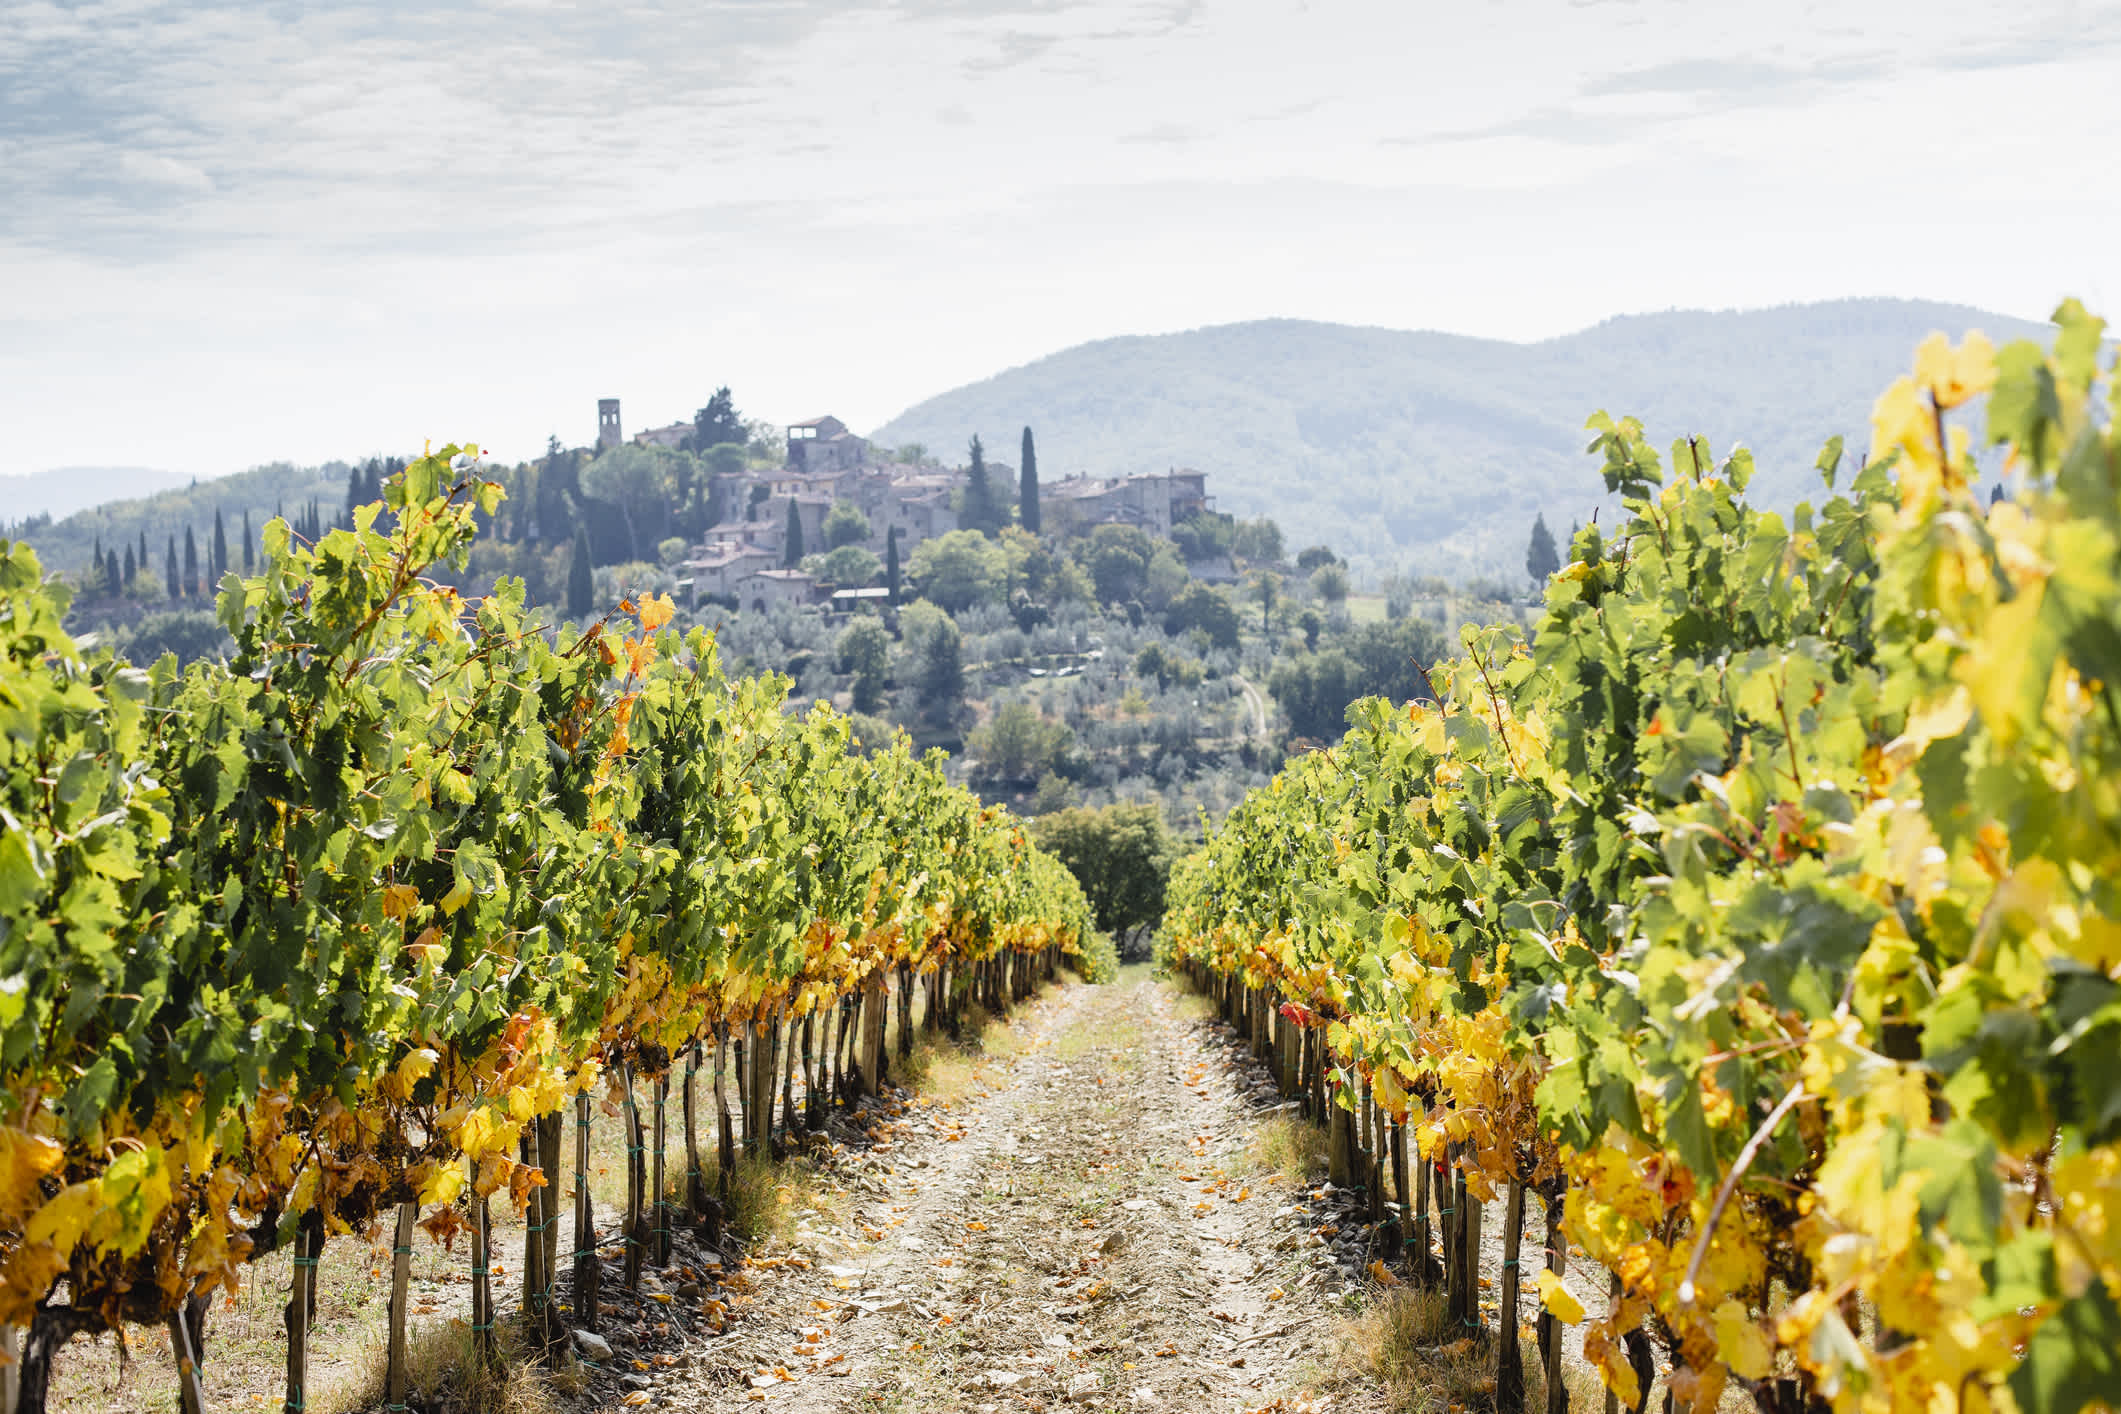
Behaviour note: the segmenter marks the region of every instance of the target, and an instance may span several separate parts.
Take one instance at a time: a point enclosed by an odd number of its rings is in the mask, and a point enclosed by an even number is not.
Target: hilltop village
[[[739,513],[711,525],[676,565],[678,587],[691,603],[722,602],[736,608],[832,603],[837,607],[889,595],[888,587],[838,584],[799,567],[803,552],[790,553],[791,543],[814,551],[853,543],[881,557],[910,555],[918,545],[964,528],[960,516],[973,469],[883,453],[830,415],[786,425],[784,464],[708,473],[709,504]],[[1082,533],[1100,525],[1133,526],[1155,541],[1169,541],[1175,527],[1212,510],[1204,472],[1176,470],[1103,479],[1080,474],[1035,484],[1041,525],[1054,534]],[[681,422],[635,433],[634,445],[678,449],[697,444],[696,424]],[[619,399],[599,400],[599,452],[624,443]],[[857,539],[828,535],[827,521],[840,504],[859,510],[868,531]],[[1019,487],[1020,467],[990,459],[982,466],[992,486]]]

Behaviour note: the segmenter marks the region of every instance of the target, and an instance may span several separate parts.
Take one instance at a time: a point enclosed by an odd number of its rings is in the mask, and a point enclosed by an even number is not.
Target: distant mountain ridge
[[[1894,299],[1852,299],[1748,311],[1684,311],[1616,317],[1574,334],[1523,344],[1458,335],[1278,319],[1086,343],[919,403],[871,434],[884,446],[918,442],[949,458],[977,431],[990,447],[1009,448],[1023,424],[1034,427],[1043,475],[1115,475],[1187,466],[1206,472],[1219,510],[1275,516],[1295,545],[1323,542],[1369,566],[1521,574],[1524,545],[1536,513],[1562,534],[1604,499],[1583,423],[1596,410],[1639,416],[1659,448],[1686,434],[1705,435],[1718,456],[1742,441],[1760,464],[1755,499],[1785,506],[1817,492],[1813,461],[1829,436],[1844,435],[1852,458],[1866,448],[1869,408],[1928,333],[1981,329],[1998,342],[2048,336],[2048,326],[1952,304]]]
[[[76,466],[20,475],[0,476],[0,522],[15,522],[43,514],[58,520],[83,510],[112,501],[142,498],[185,485],[189,479],[178,473],[142,467],[102,467]]]

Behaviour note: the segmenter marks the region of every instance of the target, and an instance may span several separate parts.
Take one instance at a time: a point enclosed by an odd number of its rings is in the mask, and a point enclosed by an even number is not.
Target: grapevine
[[[677,635],[668,599],[630,603],[584,630],[551,630],[526,609],[519,581],[470,604],[428,571],[464,561],[478,515],[492,515],[501,488],[476,476],[476,450],[449,447],[413,462],[376,503],[312,545],[270,523],[261,574],[222,581],[218,614],[237,645],[228,663],[131,665],[73,642],[61,627],[68,599],[25,545],[0,545],[0,1327],[23,1328],[26,1397],[71,1332],[198,1320],[212,1289],[236,1290],[245,1261],[303,1236],[367,1230],[393,1207],[448,1239],[497,1195],[535,1206],[556,1168],[557,1116],[578,1097],[656,1080],[687,1050],[945,966],[968,974],[999,958],[1089,957],[1095,941],[1080,888],[1007,814],[983,805],[900,739],[860,748],[836,712],[786,713],[786,678],[728,679],[705,632]]]
[[[1838,441],[1819,460],[1825,495],[1787,516],[1748,503],[1751,456],[1683,439],[1661,458],[1633,420],[1592,419],[1607,488],[1625,498],[1624,524],[1579,533],[1534,632],[1467,631],[1460,659],[1430,668],[1434,702],[1357,704],[1342,742],[1296,761],[1241,806],[1174,880],[1173,948],[1190,971],[1263,996],[1320,1041],[1344,1111],[1373,1104],[1406,1126],[1420,1154],[1483,1199],[1528,1185],[1553,1195],[1568,1239],[1615,1278],[1610,1309],[1590,1318],[1554,1274],[1539,1278],[1550,1319],[1583,1326],[1583,1352],[1624,1405],[1648,1399],[1648,1340],[1662,1348],[1672,1402],[1706,1414],[1735,1386],[1766,1410],[2013,1410],[2057,1414],[2121,1402],[2121,1105],[2121,634],[2121,419],[2104,325],[2066,303],[2053,348],[1933,338],[1876,405],[1872,450],[1847,480]],[[1980,397],[2012,495],[1994,498],[1971,448]]]

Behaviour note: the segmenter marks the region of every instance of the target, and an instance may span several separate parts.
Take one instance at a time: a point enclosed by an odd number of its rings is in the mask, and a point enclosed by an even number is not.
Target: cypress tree
[[[1550,576],[1561,568],[1560,557],[1551,533],[1545,525],[1542,513],[1536,517],[1527,552],[1526,569],[1536,585],[1544,585]]]
[[[123,584],[119,559],[115,550],[105,551],[103,566],[103,575],[108,592],[116,596]]]
[[[125,553],[122,566],[122,582],[127,589],[131,588],[135,582],[137,566],[132,545],[128,544]]]
[[[243,513],[242,530],[241,559],[243,573],[248,577],[254,570],[254,554],[253,535],[247,507]]]
[[[212,555],[213,560],[212,571],[213,582],[217,584],[229,567],[228,547],[223,514],[218,507],[215,513]]]
[[[960,520],[962,528],[978,530],[990,536],[997,530],[993,490],[985,464],[983,446],[976,433],[971,440],[969,448],[970,464]]]
[[[1033,534],[1039,533],[1041,525],[1036,457],[1032,429],[1026,425],[1022,434],[1019,498],[1019,517],[1022,527]]]
[[[173,534],[169,538],[165,566],[165,592],[173,601],[181,596],[181,582],[178,571],[178,563],[175,538]]]
[[[104,555],[99,534],[94,539],[92,551],[92,570],[87,583],[90,589],[100,589],[106,592],[112,587],[106,580]]]
[[[895,607],[900,603],[901,571],[898,544],[898,527],[894,525],[887,532],[886,574],[889,603]]]
[[[594,587],[590,544],[585,526],[577,529],[569,569],[566,606],[568,615],[574,618],[586,616],[591,610],[594,599]]]
[[[795,568],[803,557],[804,552],[802,528],[796,499],[792,495],[789,502],[784,544],[783,568]]]
[[[183,558],[184,595],[188,598],[195,597],[199,594],[199,561],[196,542],[192,528],[187,526],[185,530]]]

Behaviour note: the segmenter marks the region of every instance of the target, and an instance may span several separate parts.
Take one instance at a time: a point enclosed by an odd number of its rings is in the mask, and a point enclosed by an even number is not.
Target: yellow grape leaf
[[[452,915],[461,909],[470,899],[473,891],[469,881],[459,876],[448,893],[443,896],[439,903],[445,914]]]
[[[1969,331],[1959,348],[1953,349],[1944,333],[1933,333],[1919,346],[1916,355],[1915,380],[1932,393],[1939,406],[1947,409],[1955,407],[1993,387],[1996,378],[1993,343],[1979,331]]]
[[[408,885],[395,884],[387,886],[383,892],[383,910],[386,918],[396,920],[406,918],[419,903],[418,889]]]
[[[27,1244],[50,1243],[62,1260],[70,1255],[74,1246],[86,1233],[102,1208],[102,1180],[98,1178],[71,1185],[45,1203],[31,1216],[25,1229],[24,1239]]]
[[[669,622],[674,615],[674,602],[669,594],[659,596],[644,596],[639,605],[639,619],[645,631],[653,632]]]
[[[13,1127],[0,1127],[0,1220],[12,1225],[40,1205],[42,1197],[38,1184],[41,1179],[57,1171],[64,1160],[64,1148],[54,1141]]]
[[[0,1265],[0,1321],[21,1327],[30,1324],[38,1303],[48,1294],[59,1275],[66,1271],[66,1263],[50,1242],[35,1242],[20,1247]]]
[[[1769,1340],[1758,1324],[1750,1319],[1744,1307],[1735,1300],[1727,1300],[1718,1306],[1714,1314],[1716,1344],[1719,1358],[1741,1377],[1752,1381],[1764,1378],[1770,1370],[1772,1350]]]
[[[428,1177],[420,1190],[420,1202],[423,1206],[452,1204],[464,1188],[466,1180],[465,1170],[453,1163],[440,1164]]]
[[[1563,1324],[1576,1324],[1584,1319],[1585,1312],[1580,1302],[1566,1287],[1560,1277],[1548,1269],[1537,1273],[1536,1284],[1543,1308]]]

